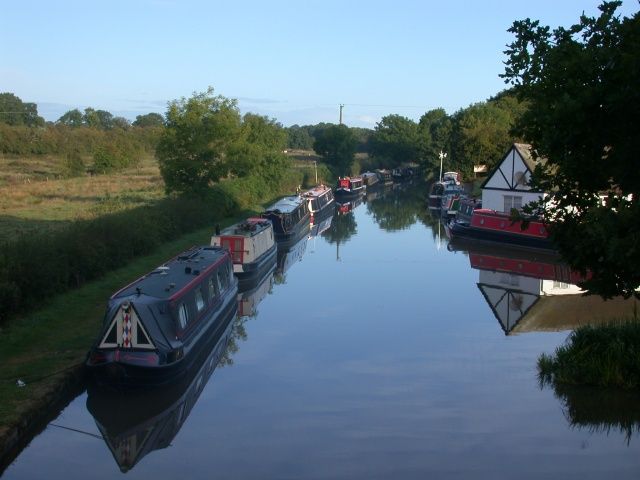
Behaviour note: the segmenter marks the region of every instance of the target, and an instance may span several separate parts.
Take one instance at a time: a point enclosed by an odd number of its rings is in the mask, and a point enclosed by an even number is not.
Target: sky
[[[252,112],[274,118],[286,126],[339,121],[339,105],[344,103],[343,120],[346,125],[373,128],[383,115],[398,114],[417,120],[428,110],[443,107],[449,114],[495,95],[507,86],[499,76],[504,70],[505,48],[514,38],[507,30],[516,19],[532,18],[552,27],[568,26],[578,21],[580,14],[597,15],[600,1],[554,0],[422,0],[353,1],[347,0],[267,0],[245,1],[148,0],[70,1],[0,0],[0,92],[12,92],[26,102],[37,102],[40,115],[53,122],[69,109],[92,107],[134,120],[137,114],[165,113],[167,102],[213,87],[216,94],[237,99],[241,113]],[[638,0],[625,0],[618,13],[629,17],[639,10]]]

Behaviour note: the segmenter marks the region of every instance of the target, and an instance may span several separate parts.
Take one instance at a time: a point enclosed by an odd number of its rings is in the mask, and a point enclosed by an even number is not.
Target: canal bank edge
[[[0,380],[0,396],[2,403],[0,410],[0,474],[10,464],[25,446],[74,398],[83,391],[84,359],[101,326],[107,298],[118,288],[154,268],[179,252],[197,244],[208,244],[214,227],[206,227],[161,246],[153,254],[143,257],[76,290],[57,296],[44,308],[19,319],[1,330],[0,334],[10,347],[0,354],[3,370]],[[255,212],[251,211],[219,222],[221,226],[227,226]],[[58,359],[49,356],[57,354]]]

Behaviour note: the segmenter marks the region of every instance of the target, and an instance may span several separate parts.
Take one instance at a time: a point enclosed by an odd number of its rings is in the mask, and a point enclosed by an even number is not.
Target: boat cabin
[[[277,240],[295,235],[308,220],[309,218],[308,202],[300,196],[296,195],[294,196],[284,197],[269,207],[261,216],[272,221]]]
[[[231,254],[234,266],[234,272],[243,272],[243,264],[256,262],[260,257],[274,247],[275,244],[272,223],[267,219],[256,217],[252,217],[244,221],[226,228],[220,234],[212,236],[211,245],[227,249]]]
[[[320,185],[303,193],[302,195],[307,201],[308,205],[308,209],[312,214],[316,214],[322,210],[330,206],[334,202],[334,198],[332,189],[324,185]]]
[[[543,196],[543,192],[533,190],[529,185],[530,178],[537,162],[533,157],[530,145],[515,143],[488,176],[482,185],[482,202],[483,208],[509,214],[512,208],[519,210],[528,203],[539,200]]]
[[[230,253],[224,249],[206,246],[196,247],[179,255],[115,293],[109,300],[103,331],[91,351],[87,363],[87,367],[118,369],[120,380],[134,380],[138,377],[168,374],[169,368],[185,367],[191,360],[190,355],[230,308],[236,306],[234,301],[237,290],[237,280],[233,277]]]

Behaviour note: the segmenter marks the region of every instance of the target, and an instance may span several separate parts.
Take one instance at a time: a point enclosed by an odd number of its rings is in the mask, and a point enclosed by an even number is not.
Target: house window
[[[504,212],[509,212],[513,209],[522,210],[522,196],[504,195]]]

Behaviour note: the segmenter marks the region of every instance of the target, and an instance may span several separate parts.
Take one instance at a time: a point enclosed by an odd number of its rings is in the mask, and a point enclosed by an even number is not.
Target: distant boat
[[[323,216],[324,212],[332,210],[334,205],[334,197],[332,189],[329,187],[322,184],[302,193],[302,197],[306,199],[308,209],[312,217]]]
[[[389,184],[393,182],[392,172],[386,169],[377,169],[376,172],[379,178],[379,181],[384,184]]]
[[[271,220],[274,229],[275,239],[278,244],[278,249],[296,242],[303,235],[308,233],[309,227],[310,213],[308,207],[308,201],[299,195],[282,198],[262,213],[261,217]]]
[[[441,214],[446,217],[451,217],[456,215],[461,199],[465,197],[465,192],[463,187],[458,184],[449,182],[445,184],[444,190],[442,194],[441,203]]]
[[[343,177],[339,178],[337,185],[336,192],[336,196],[355,196],[364,193],[365,186],[362,177],[358,176],[353,177]]]
[[[237,281],[234,276],[230,254],[227,250],[216,247],[196,247],[181,254],[115,293],[109,301],[103,330],[89,353],[86,365],[102,382],[126,385],[161,384],[171,381],[193,365],[199,350],[229,311],[236,308]]]
[[[239,281],[239,289],[242,290],[248,287],[257,280],[271,267],[275,266],[276,254],[276,244],[274,238],[273,225],[268,219],[253,217],[233,225],[212,237],[210,245],[221,247],[230,251],[233,262],[234,273]]]
[[[373,172],[365,172],[361,174],[361,176],[364,184],[367,188],[371,187],[375,185],[379,182],[379,178],[377,174]]]
[[[446,183],[437,181],[431,184],[429,192],[428,207],[431,209],[440,210],[442,202],[442,197]]]

